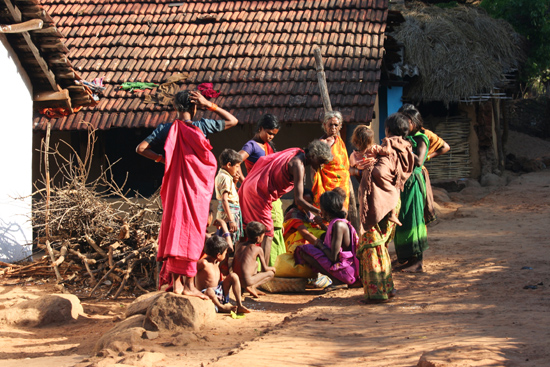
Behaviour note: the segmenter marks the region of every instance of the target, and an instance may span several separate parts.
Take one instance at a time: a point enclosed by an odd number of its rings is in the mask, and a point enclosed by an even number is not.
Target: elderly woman
[[[393,236],[396,223],[389,220],[393,210],[399,211],[400,203],[400,193],[414,168],[414,158],[411,145],[405,138],[409,129],[408,118],[399,112],[388,117],[385,122],[386,130],[386,137],[382,143],[388,154],[377,159],[372,170],[366,170],[360,171],[356,168],[351,168],[352,174],[361,180],[359,190],[359,199],[361,218],[360,241],[357,256],[360,260],[360,272],[365,295],[365,301],[369,303],[385,302],[395,294],[390,257],[388,251],[388,245]]]
[[[258,221],[266,226],[266,235],[262,244],[266,261],[269,261],[274,232],[274,227],[271,213],[272,209],[272,203],[294,188],[294,199],[296,203],[306,210],[318,214],[319,210],[303,198],[305,166],[310,166],[317,170],[320,165],[332,162],[332,155],[327,144],[319,140],[315,140],[309,144],[306,149],[292,148],[276,153],[261,157],[247,176],[239,190],[240,205],[243,217],[243,223],[248,223],[252,221]]]
[[[320,140],[326,142],[331,148],[333,159],[329,164],[325,164],[316,171],[312,180],[313,183],[312,190],[314,194],[314,204],[319,207],[320,197],[325,191],[330,191],[338,187],[342,188],[346,194],[346,198],[344,204],[344,210],[348,211],[350,187],[349,186],[350,180],[348,155],[345,144],[340,135],[343,122],[342,113],[335,111],[325,113],[323,127],[325,133]]]

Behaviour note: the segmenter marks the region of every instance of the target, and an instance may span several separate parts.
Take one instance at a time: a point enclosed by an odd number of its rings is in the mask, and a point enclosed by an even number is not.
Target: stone
[[[151,367],[159,365],[159,362],[163,361],[166,357],[166,355],[162,353],[154,352],[140,352],[142,353],[132,354],[117,362],[124,364],[133,366],[144,367]]]
[[[71,322],[77,320],[79,316],[84,314],[83,308],[77,296],[69,294],[52,294],[21,302],[9,308],[0,311],[0,323],[13,324],[31,327],[39,327],[47,325]]]
[[[141,343],[142,340],[146,331],[142,326],[145,320],[145,315],[134,315],[122,321],[102,336],[95,345],[91,355],[96,355],[106,348],[115,352],[123,352],[131,348],[137,344]]]
[[[138,314],[146,314],[148,308],[161,296],[167,292],[159,291],[156,292],[147,293],[139,297],[130,304],[127,309],[125,314],[127,318],[128,317]]]
[[[480,182],[482,187],[493,186],[505,186],[507,181],[503,178],[497,175],[492,173],[489,173],[482,176]]]
[[[449,202],[452,200],[451,199],[448,194],[448,193],[445,189],[436,187],[432,187],[432,190],[435,203],[436,202]]]
[[[163,293],[148,309],[146,315],[148,323],[155,325],[158,330],[164,330],[177,331],[181,329],[190,329],[197,330],[207,322],[215,319],[216,315],[214,304],[209,300],[203,300],[197,297],[179,295],[172,293]]]
[[[144,336],[144,338],[151,340],[155,339],[159,337],[159,332],[155,331],[151,331],[147,330],[143,336]]]

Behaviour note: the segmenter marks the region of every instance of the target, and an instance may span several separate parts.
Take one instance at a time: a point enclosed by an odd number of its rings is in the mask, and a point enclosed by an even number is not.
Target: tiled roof
[[[40,0],[0,0],[0,24],[7,25],[14,25],[31,20],[41,20],[43,24],[41,29],[26,32],[6,33],[6,38],[16,53],[18,58],[29,77],[33,88],[35,108],[56,107],[76,108],[90,105],[95,103],[92,98],[89,90],[76,82],[79,78],[67,57],[69,51],[63,42],[63,35],[59,32],[50,16],[40,5]],[[56,97],[50,92],[58,92],[63,89],[68,93],[62,98]],[[51,97],[45,98],[46,93]]]
[[[89,81],[103,76],[106,89],[97,106],[84,109],[75,115],[52,120],[54,129],[84,129],[83,120],[100,129],[119,127],[154,127],[160,123],[174,119],[175,114],[170,107],[143,103],[145,95],[156,93],[156,89],[133,92],[120,90],[122,82],[144,82],[161,84],[174,74],[188,71],[188,79],[180,83],[182,89],[195,89],[200,83],[211,82],[222,94],[213,101],[230,111],[243,123],[255,123],[261,114],[269,112],[277,115],[282,122],[316,122],[322,116],[323,108],[318,88],[313,49],[318,45],[322,52],[327,81],[333,109],[342,111],[346,122],[366,122],[371,120],[379,82],[389,0],[241,1],[198,1],[174,2],[163,0],[41,0],[42,5],[52,16],[59,30],[65,37],[70,59],[83,78]],[[34,128],[42,129],[48,119],[37,115]]]

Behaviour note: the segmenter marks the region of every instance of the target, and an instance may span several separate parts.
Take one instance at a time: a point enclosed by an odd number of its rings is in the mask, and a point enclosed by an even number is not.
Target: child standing
[[[240,280],[236,273],[231,273],[220,282],[220,271],[219,264],[225,259],[229,245],[221,236],[214,235],[206,240],[204,251],[207,256],[197,262],[196,288],[199,289],[212,300],[218,312],[226,312],[235,311],[238,313],[249,313],[250,311],[242,304]],[[229,291],[232,286],[237,306],[232,306],[229,302]]]
[[[358,150],[354,151],[350,156],[350,167],[358,170],[360,177],[365,170],[369,177],[378,157],[383,156],[389,156],[388,148],[383,142],[381,146],[374,143],[374,133],[366,124],[357,126],[352,135],[351,142]],[[388,220],[401,226],[401,223],[398,218],[398,212],[394,209],[393,209]]]
[[[275,267],[267,267],[263,249],[262,251],[261,244],[265,235],[266,227],[261,223],[252,221],[247,224],[246,229],[247,240],[237,245],[233,262],[233,271],[238,275],[243,287],[255,298],[257,298],[265,293],[257,291],[258,286],[272,279],[275,274]],[[258,271],[257,259],[259,259],[261,266],[261,272]]]
[[[242,161],[241,155],[233,149],[224,149],[219,157],[220,169],[215,179],[215,185],[216,199],[219,201],[216,218],[225,221],[229,230],[233,243],[237,243],[242,235],[242,218],[239,201],[239,198],[235,182],[235,178],[240,171],[240,165]]]

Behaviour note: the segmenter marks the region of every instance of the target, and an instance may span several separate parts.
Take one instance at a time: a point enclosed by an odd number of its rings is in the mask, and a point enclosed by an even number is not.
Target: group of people
[[[395,263],[402,271],[423,272],[422,254],[427,248],[426,222],[435,219],[428,174],[423,165],[425,161],[449,150],[448,145],[434,134],[429,138],[422,126],[422,118],[414,106],[405,105],[385,121],[386,137],[380,146],[374,144],[373,132],[362,124],[353,132],[352,143],[358,149],[348,158],[345,142],[339,134],[344,120],[339,112],[326,113],[323,124],[324,136],[313,141],[304,149],[291,148],[276,153],[272,141],[282,127],[275,116],[267,113],[259,120],[255,136],[238,151],[225,148],[219,156],[219,171],[207,135],[236,126],[238,121],[232,114],[208,100],[196,91],[183,91],[176,94],[173,104],[179,116],[174,122],[161,125],[137,147],[137,152],[166,166],[161,191],[163,214],[159,235],[157,260],[163,262],[159,287],[169,286],[175,293],[212,299],[219,311],[250,312],[242,304],[242,292],[248,291],[254,298],[262,294],[257,288],[276,275],[280,259],[290,257],[293,266],[310,268],[309,276],[320,274],[329,280],[329,288],[364,287],[366,302],[384,302],[395,295],[392,277],[392,263],[388,251],[388,243],[394,238],[397,256]],[[348,219],[352,175],[359,180],[358,202],[361,225],[357,232]],[[201,119],[193,122],[197,109],[206,109],[218,115],[220,120]],[[280,197],[294,190],[293,203],[284,214]],[[216,214],[210,216],[210,201],[214,191],[218,204]],[[306,167],[310,167],[312,190],[305,187]],[[215,235],[206,234],[206,229],[212,222],[219,229]],[[230,287],[235,297],[236,307],[228,304]],[[246,172],[241,167],[244,161]]]

